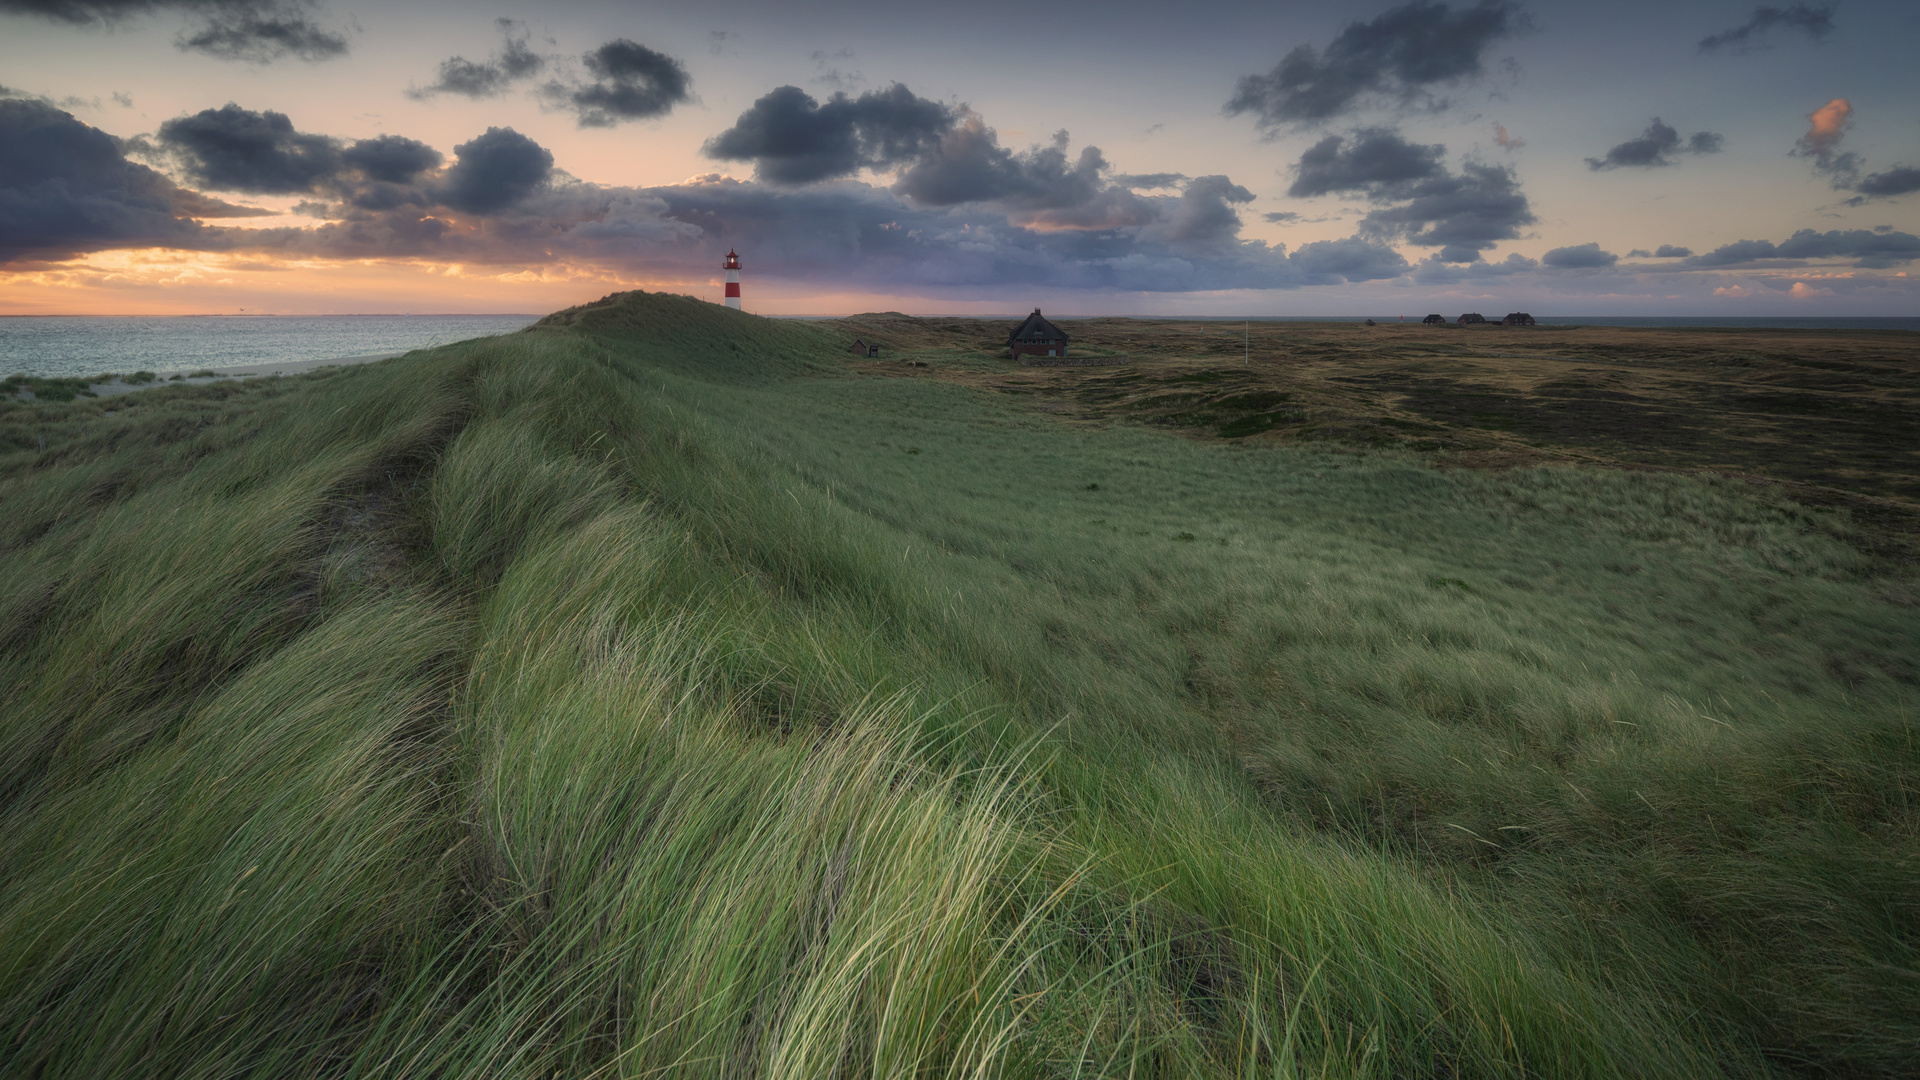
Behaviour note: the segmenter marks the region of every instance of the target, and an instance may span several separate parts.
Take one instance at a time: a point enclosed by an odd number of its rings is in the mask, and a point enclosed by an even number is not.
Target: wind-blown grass
[[[525,332],[290,381],[156,388],[109,417],[98,403],[2,404],[0,656],[0,1063],[10,1075],[529,1076],[1658,1075],[1901,1074],[1920,1053],[1913,582],[1855,549],[1845,523],[1735,482],[1572,470],[1443,474],[1399,456],[1198,444],[1132,429],[1070,429],[931,382],[845,377],[828,333],[668,297],[629,295],[554,316]]]

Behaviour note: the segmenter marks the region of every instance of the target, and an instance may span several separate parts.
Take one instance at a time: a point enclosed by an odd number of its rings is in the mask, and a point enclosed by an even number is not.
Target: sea
[[[159,374],[262,364],[318,361],[392,353],[516,331],[538,320],[531,315],[153,316],[0,316],[0,377],[16,373],[45,377],[81,377],[149,371]],[[1690,327],[1899,330],[1920,332],[1920,317],[1552,316],[1536,317],[1540,324],[1636,327]],[[1334,315],[1292,316],[1253,315],[1249,316],[1181,316],[1199,321],[1248,321],[1361,322],[1370,317],[1381,323],[1398,323],[1398,316]]]
[[[184,316],[157,317],[25,316],[0,317],[0,376],[18,373],[42,377],[88,377],[105,373],[128,374],[141,370],[159,374],[262,364],[317,361],[393,353],[516,331],[538,320],[537,314],[501,315]]]

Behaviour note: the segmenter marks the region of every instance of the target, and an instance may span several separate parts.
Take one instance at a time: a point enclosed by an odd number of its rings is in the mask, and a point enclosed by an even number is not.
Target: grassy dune
[[[683,298],[630,294],[552,316],[525,332],[292,379],[163,388],[114,400],[0,405],[0,1074],[43,1076],[1898,1076],[1920,1059],[1920,596],[1910,570],[1867,552],[1845,517],[1736,480],[1559,467],[1443,472],[1404,450],[1186,439],[1136,426],[1075,426],[943,380],[880,378],[842,363],[834,329],[762,320]]]

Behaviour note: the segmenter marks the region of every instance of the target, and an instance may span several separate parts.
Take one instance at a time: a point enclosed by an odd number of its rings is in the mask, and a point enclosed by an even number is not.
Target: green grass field
[[[167,387],[105,400],[0,405],[0,1073],[9,1076],[1334,1077],[1903,1076],[1920,1060],[1920,601],[1912,569],[1866,553],[1845,517],[1736,480],[1603,470],[1439,471],[1409,453],[1187,439],[1137,426],[1075,426],[942,381],[853,374],[831,329],[755,318],[685,298],[625,293],[509,335],[296,378]]]

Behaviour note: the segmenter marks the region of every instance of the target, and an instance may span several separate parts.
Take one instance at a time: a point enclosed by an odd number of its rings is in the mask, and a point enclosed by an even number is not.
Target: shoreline
[[[165,386],[207,384],[223,379],[267,377],[299,374],[328,367],[364,364],[401,356],[405,352],[387,352],[316,360],[242,365],[199,369],[212,372],[212,375],[190,375],[177,379],[167,376],[158,376],[153,381],[135,384],[126,383],[123,377],[107,382],[90,382],[87,387],[95,398],[104,398],[153,389]],[[35,397],[30,390],[23,390],[14,399],[21,401],[35,401]]]

